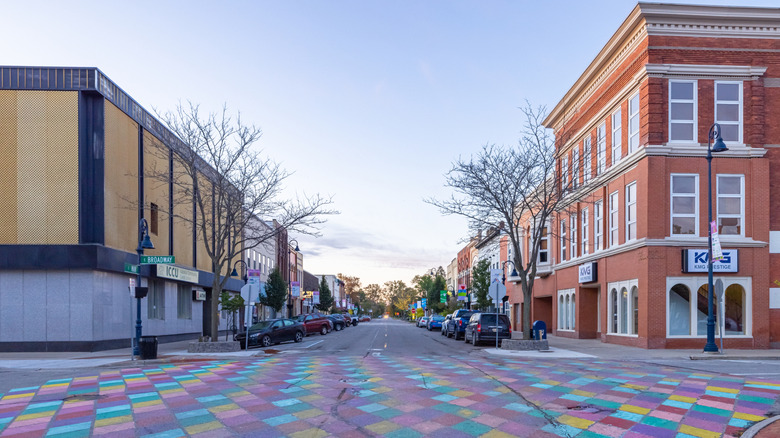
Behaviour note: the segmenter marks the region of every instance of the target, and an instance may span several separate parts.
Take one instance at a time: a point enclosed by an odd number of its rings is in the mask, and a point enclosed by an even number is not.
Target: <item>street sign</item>
[[[139,265],[135,265],[128,263],[124,263],[124,272],[128,273],[137,274],[139,273]]]
[[[446,303],[447,297],[447,292],[446,290],[442,290],[441,292],[440,290],[440,302],[442,303]]]
[[[145,256],[141,255],[140,260],[141,264],[171,264],[175,263],[175,256],[170,255],[168,256]]]

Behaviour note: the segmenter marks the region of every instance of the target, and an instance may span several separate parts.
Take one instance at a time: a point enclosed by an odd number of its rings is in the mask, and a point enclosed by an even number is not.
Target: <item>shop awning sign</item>
[[[597,281],[597,262],[589,262],[578,266],[579,279],[579,283],[591,283]]]
[[[707,248],[702,249],[688,249],[682,250],[682,272],[687,273],[708,272],[709,252]],[[738,265],[738,250],[722,250],[722,258],[718,260],[713,260],[713,272],[726,272],[735,273],[739,272]]]

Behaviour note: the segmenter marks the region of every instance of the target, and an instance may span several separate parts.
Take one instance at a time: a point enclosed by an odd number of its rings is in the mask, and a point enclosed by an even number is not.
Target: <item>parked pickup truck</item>
[[[470,318],[474,312],[474,311],[467,309],[457,309],[452,315],[451,319],[447,320],[446,326],[441,327],[447,337],[453,337],[458,340],[465,336],[465,330]]]

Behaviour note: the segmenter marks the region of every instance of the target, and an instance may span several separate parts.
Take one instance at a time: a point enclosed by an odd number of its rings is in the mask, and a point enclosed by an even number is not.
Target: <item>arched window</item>
[[[562,294],[559,298],[558,313],[558,328],[560,329],[564,329],[564,297]]]
[[[627,334],[628,332],[629,305],[628,298],[628,292],[626,288],[622,288],[620,294],[620,333]]]
[[[610,320],[611,318],[610,325],[610,333],[618,333],[618,307],[617,290],[613,288],[610,293],[610,307],[611,311]]]
[[[565,299],[565,329],[568,330],[570,329],[570,324],[569,326],[570,321],[569,317],[570,313],[570,300],[568,294]]]
[[[638,288],[634,286],[631,290],[631,301],[632,313],[631,334],[638,335],[638,321],[639,317],[638,308]]]
[[[697,290],[696,307],[696,323],[697,325],[696,334],[700,336],[707,336],[708,302],[708,284],[704,284]],[[715,299],[713,303],[713,315],[717,315],[717,300]],[[718,333],[718,328],[716,323],[716,333]]]
[[[740,284],[732,284],[726,288],[724,295],[725,306],[724,307],[724,335],[745,335],[745,290]]]
[[[571,327],[573,331],[576,327],[575,323],[576,323],[575,313],[576,313],[576,304],[575,300],[576,298],[575,294],[572,294],[571,299]]]
[[[690,318],[690,290],[685,285],[677,284],[671,288],[669,296],[669,335],[691,335]]]

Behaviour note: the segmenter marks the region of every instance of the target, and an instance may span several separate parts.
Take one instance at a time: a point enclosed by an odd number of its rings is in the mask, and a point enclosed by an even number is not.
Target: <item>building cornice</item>
[[[582,105],[615,70],[624,58],[649,36],[665,35],[695,37],[740,38],[763,38],[780,39],[780,8],[686,5],[640,2],[632,11],[591,63],[544,120],[543,125],[557,131]]]
[[[742,66],[728,65],[707,65],[685,64],[646,64],[643,69],[645,74],[649,77],[664,78],[680,78],[711,79],[748,80],[755,80],[761,77],[765,74],[767,67],[754,66],[746,65]]]

